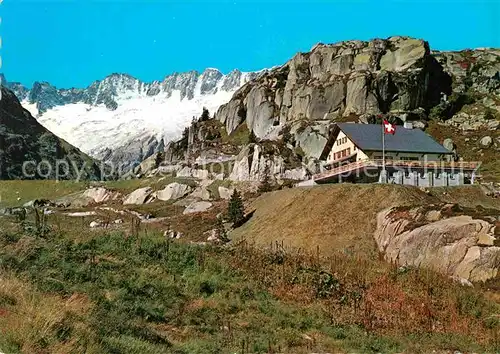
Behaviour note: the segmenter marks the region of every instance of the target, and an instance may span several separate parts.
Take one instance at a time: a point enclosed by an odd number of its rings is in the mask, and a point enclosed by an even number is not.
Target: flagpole
[[[385,133],[384,120],[382,120],[382,151],[383,155],[382,167],[382,183],[386,183],[385,162]]]

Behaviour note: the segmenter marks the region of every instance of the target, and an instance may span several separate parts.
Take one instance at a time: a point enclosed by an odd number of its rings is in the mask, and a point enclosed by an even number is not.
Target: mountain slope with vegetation
[[[2,86],[1,90],[0,111],[0,179],[40,179],[44,178],[51,179],[78,179],[100,179],[101,173],[99,163],[66,142],[57,137],[37,122],[28,111],[23,108],[13,92]],[[23,170],[23,164],[26,162],[32,162]]]

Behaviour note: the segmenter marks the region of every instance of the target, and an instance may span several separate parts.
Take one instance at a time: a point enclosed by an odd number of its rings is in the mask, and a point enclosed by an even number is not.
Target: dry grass
[[[5,273],[0,278],[0,345],[4,351],[19,350],[24,353],[46,353],[45,347],[51,346],[51,353],[67,353],[72,349],[78,348],[78,343],[71,341],[64,343],[53,339],[59,335],[63,335],[66,322],[70,321],[77,335],[89,335],[90,331],[86,324],[81,320],[91,309],[91,303],[85,295],[75,294],[66,299],[55,295],[40,293],[27,282]]]
[[[484,191],[482,191],[480,187],[473,185],[467,185],[469,186],[452,187],[444,188],[440,187],[432,188],[432,192],[440,198],[443,202],[460,204],[461,206],[473,208],[479,205],[486,208],[500,209],[500,199],[489,197],[485,195]]]
[[[409,205],[431,203],[436,202],[437,198],[429,196],[416,188],[400,186],[366,185],[356,185],[343,184],[339,185],[327,185],[308,188],[297,188],[267,193],[258,198],[249,206],[247,211],[255,210],[254,216],[245,224],[229,236],[237,240],[247,239],[263,246],[275,241],[282,242],[286,245],[315,251],[319,249],[322,254],[328,254],[340,250],[345,250],[354,253],[373,256],[376,249],[374,240],[372,235],[376,226],[376,213],[385,208],[400,205]]]
[[[256,270],[252,275],[260,283],[265,285],[282,303],[299,304],[306,307],[320,304],[323,309],[329,316],[332,326],[360,325],[369,333],[401,339],[419,333],[433,334],[442,340],[449,335],[448,350],[464,345],[457,340],[462,336],[473,338],[476,345],[499,344],[498,327],[498,313],[500,304],[496,304],[488,297],[484,297],[478,289],[464,288],[443,275],[427,270],[404,268],[375,259],[365,259],[338,254],[334,254],[327,257],[319,257],[313,253],[298,252],[290,248],[275,246],[266,253],[257,252],[243,242],[237,256],[230,259],[236,268],[248,271]],[[425,352],[433,345],[431,339],[427,344],[410,341],[406,344],[408,352]]]
[[[283,242],[284,245],[314,251],[319,250],[321,254],[327,255],[337,251],[347,251],[353,254],[375,256],[376,249],[373,233],[376,227],[376,214],[387,207],[438,204],[442,202],[455,203],[474,208],[478,205],[488,208],[500,209],[500,200],[485,196],[479,187],[472,186],[441,188],[430,188],[430,196],[416,187],[372,184],[339,184],[317,186],[310,188],[294,188],[264,194],[252,202],[247,208],[247,212],[256,210],[249,221],[229,236],[236,240],[245,239],[264,247],[272,242]]]

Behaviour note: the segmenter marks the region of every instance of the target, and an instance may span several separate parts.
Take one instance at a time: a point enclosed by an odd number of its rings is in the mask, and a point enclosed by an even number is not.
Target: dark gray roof
[[[385,134],[385,151],[402,152],[432,153],[441,154],[449,154],[451,152],[445,148],[426,133],[419,129],[408,129],[403,126],[396,126],[396,130],[395,134]],[[338,128],[344,132],[361,150],[374,151],[382,151],[382,130],[383,128],[381,124],[367,124],[345,123],[337,123]]]

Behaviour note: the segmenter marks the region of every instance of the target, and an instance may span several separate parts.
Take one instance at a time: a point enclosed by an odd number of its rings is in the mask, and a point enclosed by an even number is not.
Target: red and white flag
[[[386,120],[385,119],[383,123],[384,127],[384,133],[387,134],[395,134],[396,129],[395,125],[390,123]]]

